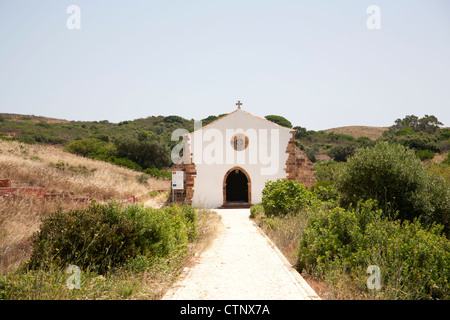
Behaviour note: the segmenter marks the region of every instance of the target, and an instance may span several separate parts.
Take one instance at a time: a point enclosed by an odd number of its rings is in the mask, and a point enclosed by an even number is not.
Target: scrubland
[[[171,215],[162,212],[178,212],[180,209],[161,208],[166,204],[170,188],[170,180],[157,178],[105,162],[79,156],[63,151],[61,147],[22,144],[18,141],[0,141],[0,179],[12,180],[12,187],[45,188],[50,197],[40,198],[35,196],[19,194],[9,197],[0,198],[0,299],[159,299],[170,286],[179,272],[193,254],[204,249],[213,237],[220,223],[219,216],[208,210],[196,210],[193,224],[189,224],[189,240],[179,238],[188,224],[179,218],[169,219]],[[109,221],[98,221],[92,207],[109,208],[112,202],[116,205],[118,218],[133,210],[144,216],[166,217],[159,228],[159,223],[135,221],[134,225],[165,236],[161,238],[152,236],[148,248],[171,246],[177,243],[184,249],[158,255],[144,248],[140,240],[132,246],[135,254],[140,253],[129,264],[115,265],[110,269],[81,268],[81,290],[70,290],[66,285],[70,274],[65,273],[69,263],[55,264],[59,258],[54,255],[32,260],[40,251],[53,250],[60,254],[62,245],[74,245],[87,237],[90,231],[98,228],[97,235],[102,233],[106,240],[116,239],[108,231]],[[52,240],[45,243],[36,241],[36,236],[45,237],[46,231],[54,236],[70,227],[76,233],[58,245]],[[48,223],[56,214],[65,226]],[[133,237],[127,230],[119,228],[117,232],[123,232],[125,238]],[[138,204],[130,204],[131,196],[137,197]],[[91,252],[85,256],[91,260],[91,255],[99,252]],[[31,262],[38,263],[38,267],[31,268]],[[90,220],[82,217],[89,211]],[[73,220],[82,224],[70,226]],[[68,216],[76,218],[66,221]],[[129,222],[136,218],[129,216]],[[106,257],[100,253],[99,259]],[[83,247],[88,251],[93,248]],[[108,242],[100,241],[98,245]],[[48,225],[43,232],[42,227]],[[111,256],[110,262],[116,258]]]

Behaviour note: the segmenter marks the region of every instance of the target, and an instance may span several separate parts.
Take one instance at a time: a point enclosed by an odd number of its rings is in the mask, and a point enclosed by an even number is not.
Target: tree
[[[387,214],[398,211],[398,218],[410,220],[420,216],[428,223],[435,222],[444,224],[447,232],[450,228],[448,217],[450,210],[450,185],[443,179],[428,175],[424,166],[413,150],[396,144],[389,144],[385,142],[379,142],[375,147],[356,150],[355,155],[347,160],[347,164],[340,175],[336,185],[344,205],[355,204],[361,199],[366,200],[371,198],[377,200],[379,207]]]
[[[289,128],[292,128],[292,123],[284,117],[276,115],[269,115],[265,116],[266,119],[279,125],[282,126]]]
[[[391,129],[395,131],[400,130],[406,127],[410,127],[416,132],[422,132],[435,133],[438,128],[443,125],[434,115],[426,115],[420,119],[414,115],[408,115],[401,119],[397,119]]]
[[[418,117],[414,115],[408,115],[404,118],[395,120],[394,129],[398,130],[403,128],[406,126],[408,126],[414,129],[417,128],[418,122]]]
[[[133,135],[117,137],[114,142],[116,146],[118,156],[121,157],[127,158],[140,165],[143,169],[155,167],[160,169],[170,165],[170,150],[166,143],[162,139],[162,138],[152,133],[148,133],[144,131],[140,131]]]
[[[296,130],[295,137],[296,139],[300,139],[300,138],[308,136],[307,135],[307,129],[303,127],[299,126],[296,126],[292,128]]]
[[[170,116],[165,117],[163,121],[166,123],[178,123],[182,124],[184,119],[183,118],[179,116],[172,115]]]
[[[396,120],[394,125],[387,131],[383,133],[383,137],[378,140],[381,141],[387,141],[391,143],[397,143],[409,148],[414,149],[417,151],[424,150],[430,150],[434,152],[440,152],[445,151],[448,145],[445,141],[443,143],[441,139],[445,140],[445,136],[440,135],[443,130],[439,130],[439,126],[443,125],[434,115],[425,115],[424,117],[420,118],[414,115],[409,115],[404,118]]]
[[[218,119],[218,116],[211,115],[209,116],[208,117],[201,120],[202,121],[202,125],[204,126]]]
[[[343,162],[347,161],[347,158],[353,155],[357,147],[355,144],[350,144],[348,145],[338,145],[334,146],[328,151],[328,155],[334,160],[339,162]]]
[[[424,117],[418,120],[418,122],[417,127],[418,131],[423,131],[431,133],[433,133],[437,131],[439,127],[443,125],[443,123],[439,122],[437,118],[434,116],[425,115]]]

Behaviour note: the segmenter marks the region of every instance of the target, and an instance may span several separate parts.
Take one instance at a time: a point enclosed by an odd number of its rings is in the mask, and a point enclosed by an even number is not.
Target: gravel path
[[[192,268],[185,270],[177,281],[162,299],[168,300],[172,299],[179,300],[287,300],[320,299],[301,276],[289,263],[275,246],[249,218],[249,209],[218,209],[217,212],[222,216],[223,230],[207,249],[200,255]]]

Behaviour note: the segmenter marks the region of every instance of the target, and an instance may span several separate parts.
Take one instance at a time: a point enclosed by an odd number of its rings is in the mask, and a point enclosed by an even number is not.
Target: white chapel
[[[241,109],[239,100],[237,109],[209,124],[183,135],[184,147],[181,159],[175,166],[175,170],[184,171],[184,190],[174,190],[177,200],[198,207],[218,208],[247,207],[262,201],[262,191],[267,180],[288,179],[300,181],[308,188],[316,182],[315,173],[313,165],[303,152],[295,146],[295,130],[281,126],[265,119],[261,118]]]

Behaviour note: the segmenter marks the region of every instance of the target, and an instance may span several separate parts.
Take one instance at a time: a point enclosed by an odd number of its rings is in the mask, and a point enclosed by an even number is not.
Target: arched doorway
[[[231,204],[235,203],[238,204],[251,203],[251,183],[249,175],[246,171],[239,167],[235,167],[227,171],[224,178],[223,188],[224,204]]]

